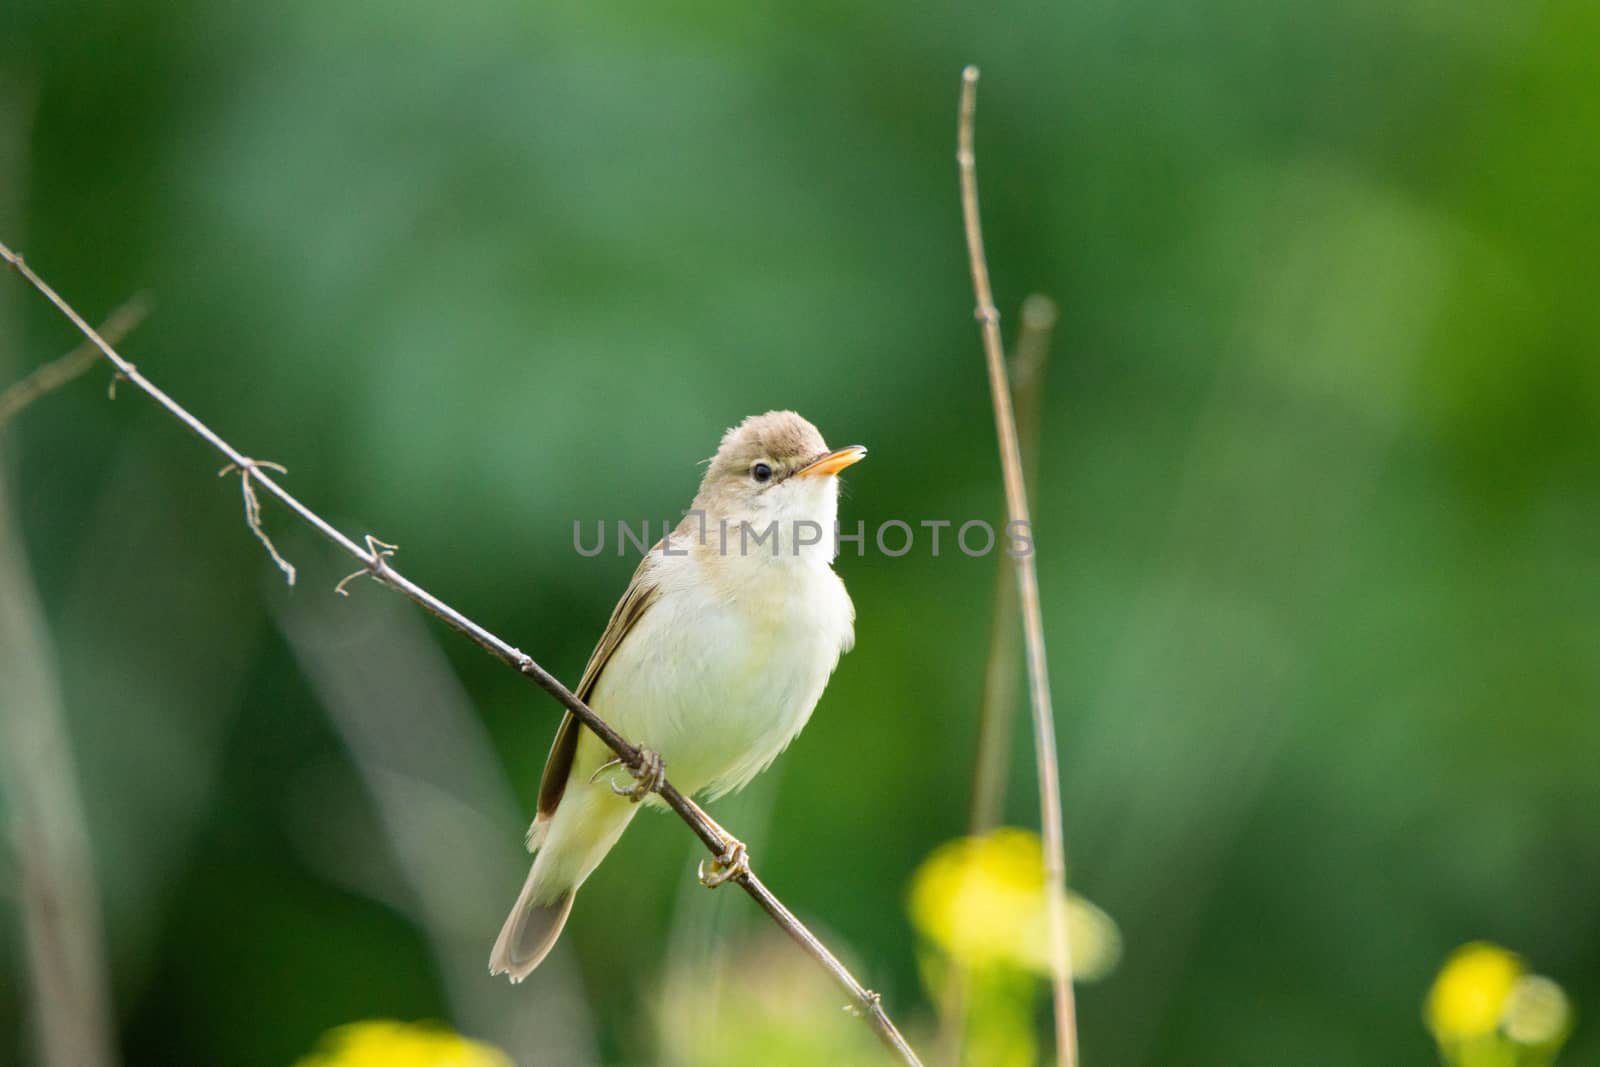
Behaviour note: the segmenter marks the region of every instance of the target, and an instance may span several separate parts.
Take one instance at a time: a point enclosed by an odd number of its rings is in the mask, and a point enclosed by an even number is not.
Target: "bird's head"
[[[862,459],[868,450],[858,444],[831,451],[814,425],[793,411],[775,411],[749,417],[725,433],[717,452],[710,461],[693,506],[703,513],[714,537],[720,522],[726,522],[732,538],[739,539],[742,523],[749,523],[755,532],[731,543],[730,553],[777,522],[778,556],[793,556],[797,540],[803,549],[813,527],[798,527],[806,522],[821,530],[825,559],[832,559],[837,506],[839,472]],[[767,541],[761,541],[760,552],[773,555]]]

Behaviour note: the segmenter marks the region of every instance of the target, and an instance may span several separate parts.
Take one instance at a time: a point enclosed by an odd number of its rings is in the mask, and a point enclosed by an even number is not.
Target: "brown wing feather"
[[[635,572],[626,591],[612,613],[606,629],[590,658],[575,693],[580,700],[588,701],[605,666],[623,640],[657,597],[659,591],[650,574],[652,560],[660,545],[659,541],[644,558]],[[538,798],[538,818],[549,818],[555,811],[563,795],[573,767],[581,725],[570,712],[565,715],[556,735],[542,775]]]

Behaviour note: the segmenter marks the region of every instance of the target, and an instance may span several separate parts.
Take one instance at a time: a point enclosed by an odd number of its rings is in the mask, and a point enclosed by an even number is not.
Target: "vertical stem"
[[[1077,1067],[1077,1040],[1065,891],[1065,855],[1058,766],[1034,550],[1014,555],[1034,727],[1049,924],[1049,942],[1058,1067]],[[963,72],[958,131],[958,161],[965,234],[996,422],[1009,522],[1030,524],[1028,503],[999,325],[983,248],[973,144],[977,67],[968,66]]]

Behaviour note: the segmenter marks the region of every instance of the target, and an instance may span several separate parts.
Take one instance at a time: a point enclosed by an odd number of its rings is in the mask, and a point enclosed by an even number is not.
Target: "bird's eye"
[[[773,472],[771,467],[766,462],[758,462],[752,467],[751,474],[752,478],[758,483],[766,483],[771,479]]]

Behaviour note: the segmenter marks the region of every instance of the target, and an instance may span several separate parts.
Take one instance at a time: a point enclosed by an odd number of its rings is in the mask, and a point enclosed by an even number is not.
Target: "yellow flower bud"
[[[424,1023],[406,1023],[389,1020],[367,1020],[339,1027],[324,1035],[316,1052],[300,1060],[295,1067],[515,1067],[506,1055],[492,1046],[467,1039],[440,1025]]]
[[[956,839],[937,848],[915,872],[910,890],[909,911],[916,928],[947,955],[968,967],[1005,966],[1048,975],[1048,913],[1041,842],[1036,834],[1018,829],[1001,828],[985,836]],[[1108,973],[1120,957],[1120,934],[1111,918],[1086,900],[1069,894],[1067,915],[1075,978],[1088,981]]]
[[[1521,959],[1511,952],[1492,944],[1476,942],[1458,948],[1442,967],[1428,995],[1426,1007],[1427,1024],[1441,1044],[1496,1033],[1513,987],[1525,971]]]

